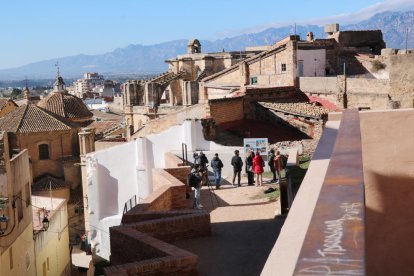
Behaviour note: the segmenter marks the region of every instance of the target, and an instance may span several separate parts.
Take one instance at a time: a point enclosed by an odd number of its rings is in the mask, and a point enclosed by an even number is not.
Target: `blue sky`
[[[414,0],[349,0],[345,1],[309,0],[282,1],[270,0],[245,1],[241,0],[212,0],[206,1],[174,0],[76,0],[64,1],[48,0],[32,1],[31,0],[0,1],[0,69],[14,67],[41,60],[80,54],[96,54],[108,52],[120,47],[124,47],[130,44],[155,44],[171,40],[195,38],[213,40],[240,34],[259,31],[272,26],[280,26],[294,23],[303,24],[323,24],[329,22],[349,23],[365,19],[378,12],[389,10],[399,10],[414,9]]]

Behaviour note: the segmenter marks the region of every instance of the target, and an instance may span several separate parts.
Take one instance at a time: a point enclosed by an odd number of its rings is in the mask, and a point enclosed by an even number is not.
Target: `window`
[[[43,160],[51,158],[49,156],[49,145],[47,144],[40,144],[39,147],[39,160]]]
[[[286,72],[286,67],[287,69],[286,64],[287,63],[282,63],[281,66],[281,72]]]
[[[251,80],[251,84],[257,84],[258,83],[257,78],[258,77],[252,77]]]

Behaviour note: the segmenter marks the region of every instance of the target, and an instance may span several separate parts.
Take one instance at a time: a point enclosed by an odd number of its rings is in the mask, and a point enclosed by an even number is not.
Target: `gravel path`
[[[200,275],[259,275],[276,240],[284,221],[283,217],[277,216],[280,212],[280,201],[269,202],[263,191],[269,188],[268,183],[261,187],[247,186],[247,180],[242,178],[242,187],[234,187],[225,180],[223,180],[222,188],[214,191],[211,199],[208,187],[203,187],[201,201],[204,209],[211,211],[212,235],[208,237],[179,241],[175,243],[179,247],[199,255],[199,269]],[[217,195],[220,204],[218,208],[213,194]],[[214,206],[210,203],[212,198]]]

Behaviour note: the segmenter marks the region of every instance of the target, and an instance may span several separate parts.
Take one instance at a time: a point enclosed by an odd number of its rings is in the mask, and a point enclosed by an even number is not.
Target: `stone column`
[[[241,77],[240,82],[241,86],[244,86],[249,84],[250,82],[250,78],[249,67],[247,63],[246,62],[242,62],[239,66],[240,75]]]
[[[130,82],[128,79],[124,84],[123,88],[124,96],[124,106],[129,105],[131,105],[130,92]]]
[[[89,128],[82,128],[78,134],[79,138],[80,150],[80,157],[81,161],[80,163],[81,167],[82,181],[83,199],[84,211],[85,230],[88,234],[90,230],[89,221],[89,213],[88,190],[88,183],[86,165],[86,154],[90,153],[95,151],[95,129]]]

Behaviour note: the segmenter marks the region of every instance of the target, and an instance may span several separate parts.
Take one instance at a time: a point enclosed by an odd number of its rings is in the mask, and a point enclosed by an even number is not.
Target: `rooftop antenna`
[[[296,38],[297,32],[296,25],[296,21],[294,24],[294,34]]]
[[[59,62],[57,61],[55,65],[56,68],[57,66],[57,76],[60,77],[60,73]]]
[[[28,89],[28,79],[26,75],[25,78],[25,88]]]

